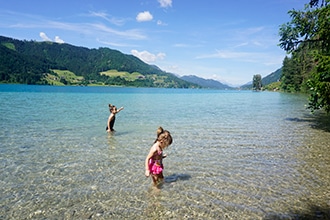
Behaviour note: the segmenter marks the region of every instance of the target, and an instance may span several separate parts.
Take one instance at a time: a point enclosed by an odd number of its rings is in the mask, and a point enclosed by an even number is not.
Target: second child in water
[[[168,155],[164,154],[163,155],[163,150],[167,148],[168,146],[172,144],[172,137],[169,131],[165,130],[161,127],[159,127],[157,131],[157,138],[154,143],[152,147],[150,149],[149,153],[146,158],[145,163],[145,176],[148,177],[151,175],[154,185],[157,185],[163,182],[164,178],[163,173],[164,165],[163,167],[162,159],[166,157]]]
[[[120,111],[124,109],[123,107],[122,107],[117,110],[116,106],[115,106],[111,104],[109,104],[109,109],[110,113],[107,123],[106,131],[109,132],[115,131],[114,130],[114,125],[116,117],[116,114],[120,112]]]

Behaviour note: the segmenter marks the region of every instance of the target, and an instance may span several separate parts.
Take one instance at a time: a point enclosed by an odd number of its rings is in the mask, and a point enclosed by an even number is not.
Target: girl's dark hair
[[[163,141],[164,142],[166,146],[168,146],[172,144],[172,137],[169,131],[165,130],[161,127],[160,126],[157,130],[157,140],[156,138],[155,142],[159,141]]]
[[[109,106],[109,111],[111,112],[115,107],[116,109],[116,106],[111,104],[107,105]]]

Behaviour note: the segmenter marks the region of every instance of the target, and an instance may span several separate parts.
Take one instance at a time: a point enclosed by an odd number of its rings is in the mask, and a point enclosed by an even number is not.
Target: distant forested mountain
[[[199,85],[202,87],[216,89],[233,89],[233,88],[218,81],[210,79],[206,79],[198,77],[193,75],[188,75],[190,76],[182,76],[181,79],[182,79],[189,82]]]
[[[267,85],[272,83],[277,82],[279,81],[282,75],[282,68],[280,68],[266,76],[267,77],[262,78],[262,85]]]
[[[262,85],[263,87],[276,82],[279,82],[282,75],[282,68],[280,68],[266,76],[267,77],[263,77],[261,81],[262,81]],[[242,89],[252,89],[252,81],[241,86]]]
[[[197,85],[183,80],[170,73],[163,71],[156,66],[146,64],[135,56],[123,54],[119,51],[107,48],[91,49],[75,46],[68,44],[61,44],[50,42],[22,41],[2,36],[0,36],[0,82],[5,83],[40,84],[45,84],[70,85],[79,84],[88,85],[93,84],[110,85],[153,87],[189,88],[200,87]]]

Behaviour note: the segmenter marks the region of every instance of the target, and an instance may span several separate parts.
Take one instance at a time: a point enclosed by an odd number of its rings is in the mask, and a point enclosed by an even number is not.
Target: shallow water
[[[328,219],[330,210],[330,118],[322,114],[311,115],[306,109],[307,96],[266,92],[201,90],[92,87],[67,87],[0,85],[0,167],[0,219],[199,219],[294,219],[298,217]],[[160,125],[172,132],[174,142],[165,152],[169,155],[164,161],[165,184],[158,189],[152,186],[151,180],[144,177],[144,160],[156,136],[156,129]],[[109,102],[126,108],[116,116],[115,133],[109,134],[105,131]]]

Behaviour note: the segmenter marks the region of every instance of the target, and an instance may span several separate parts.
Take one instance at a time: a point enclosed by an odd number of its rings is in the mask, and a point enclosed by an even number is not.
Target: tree
[[[285,57],[283,63],[282,73],[281,80],[281,89],[286,92],[299,92],[300,90],[301,82],[300,73],[298,67],[298,62],[295,60],[297,59]]]
[[[286,51],[294,55],[300,50],[306,50],[308,51],[307,55],[312,55],[314,64],[305,69],[310,73],[306,83],[311,93],[309,101],[309,107],[312,112],[318,109],[323,109],[328,113],[330,113],[330,27],[330,0],[310,0],[309,4],[306,5],[304,11],[299,11],[293,10],[289,11],[292,20],[280,27],[279,33],[281,37],[279,46]],[[301,73],[301,75],[306,75],[306,73]]]
[[[260,91],[262,87],[262,78],[260,74],[257,74],[253,76],[253,85],[252,83],[253,87],[253,90]]]
[[[309,80],[311,76],[311,72],[315,66],[315,62],[313,57],[308,48],[300,47],[294,52],[293,51],[290,58],[286,56],[283,62],[281,79],[281,89],[286,92],[307,92],[308,90],[307,85]]]

